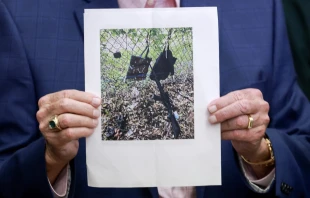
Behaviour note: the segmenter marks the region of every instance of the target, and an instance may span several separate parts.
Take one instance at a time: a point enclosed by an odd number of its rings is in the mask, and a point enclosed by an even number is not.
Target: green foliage
[[[115,90],[122,91],[126,91],[132,84],[141,83],[145,84],[150,83],[149,77],[143,82],[129,82],[124,80],[126,76],[131,56],[134,55],[139,56],[146,47],[148,41],[150,47],[148,57],[152,58],[151,66],[155,64],[156,59],[163,50],[166,45],[170,28],[153,28],[151,29],[111,29],[101,30],[100,34],[101,48],[101,66],[102,92],[111,93],[115,93]],[[172,28],[171,38],[169,42],[170,48],[173,54],[177,59],[175,66],[175,78],[182,78],[184,74],[192,73],[193,68],[192,61],[193,57],[192,48],[192,28]],[[114,52],[120,52],[122,56],[119,58],[114,58]]]

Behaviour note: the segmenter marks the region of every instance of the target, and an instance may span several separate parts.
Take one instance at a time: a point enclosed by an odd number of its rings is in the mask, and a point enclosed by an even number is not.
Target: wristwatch
[[[268,138],[269,137],[264,137],[265,140],[267,144],[270,154],[270,159],[266,160],[267,161],[257,162],[250,162],[250,161],[246,159],[241,155],[241,158],[248,164],[255,166],[271,166],[275,164],[275,160],[273,151],[271,142],[270,141]]]

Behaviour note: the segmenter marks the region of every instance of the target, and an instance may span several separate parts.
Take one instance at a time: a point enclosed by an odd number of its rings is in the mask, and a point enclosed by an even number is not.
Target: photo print
[[[102,140],[161,140],[184,139],[194,139],[194,91],[193,68],[193,36],[191,27],[185,28],[149,28],[127,29],[101,29],[100,34],[101,95],[102,96],[101,119]]]

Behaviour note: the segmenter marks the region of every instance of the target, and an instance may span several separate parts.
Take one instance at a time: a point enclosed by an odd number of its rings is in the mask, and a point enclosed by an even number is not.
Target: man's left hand
[[[221,123],[221,136],[223,140],[231,140],[233,146],[237,153],[243,156],[248,160],[254,162],[258,162],[266,160],[270,157],[268,147],[263,138],[270,120],[268,115],[269,109],[269,104],[263,98],[261,91],[257,89],[245,89],[232,92],[211,102],[208,107],[209,113],[210,113],[209,122],[213,124],[217,123]],[[249,117],[253,117],[253,123],[252,128],[248,128],[249,121]]]

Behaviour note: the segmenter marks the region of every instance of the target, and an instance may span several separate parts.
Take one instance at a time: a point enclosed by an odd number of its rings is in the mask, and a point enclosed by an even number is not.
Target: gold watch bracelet
[[[264,138],[267,144],[270,154],[270,159],[266,160],[267,161],[257,162],[250,162],[250,161],[246,159],[241,155],[241,158],[248,164],[255,166],[271,166],[275,164],[275,160],[273,152],[272,145],[269,139],[265,137],[266,138]]]

